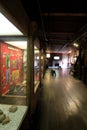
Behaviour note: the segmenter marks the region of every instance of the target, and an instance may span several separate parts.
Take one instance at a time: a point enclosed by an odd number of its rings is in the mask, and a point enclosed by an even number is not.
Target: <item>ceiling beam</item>
[[[45,16],[60,16],[65,17],[63,16],[68,17],[66,16],[71,17],[73,17],[71,16],[76,17],[87,17],[87,13],[43,13],[40,15]]]
[[[67,34],[73,35],[75,33],[69,32],[46,32],[46,34],[51,35],[69,35]]]

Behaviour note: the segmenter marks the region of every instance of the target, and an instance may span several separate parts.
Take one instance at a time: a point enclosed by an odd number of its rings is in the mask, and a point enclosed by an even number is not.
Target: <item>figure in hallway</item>
[[[56,76],[56,74],[55,70],[51,69],[51,74],[52,76]]]

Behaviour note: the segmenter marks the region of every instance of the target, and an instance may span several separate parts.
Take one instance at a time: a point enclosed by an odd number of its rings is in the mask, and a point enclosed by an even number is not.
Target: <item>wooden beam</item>
[[[69,32],[46,32],[46,34],[51,35],[73,35],[75,33]]]
[[[66,16],[71,17],[87,17],[87,13],[43,13],[40,15],[45,16],[58,16],[65,17],[63,16],[68,17]]]

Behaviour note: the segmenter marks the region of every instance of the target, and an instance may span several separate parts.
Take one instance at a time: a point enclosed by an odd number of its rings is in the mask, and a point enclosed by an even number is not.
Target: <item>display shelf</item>
[[[0,130],[19,130],[20,127],[22,123],[28,109],[28,107],[26,106],[17,105],[17,109],[18,107],[17,111],[12,113],[13,112],[9,112],[9,108],[13,105],[10,105],[0,104],[0,108],[3,112],[3,113],[7,115],[5,116],[9,116],[10,120],[10,122],[4,125],[3,126],[1,122],[0,125]]]

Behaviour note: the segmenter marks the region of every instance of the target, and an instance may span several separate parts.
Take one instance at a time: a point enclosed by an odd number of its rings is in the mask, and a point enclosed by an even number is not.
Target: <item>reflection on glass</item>
[[[34,84],[36,85],[39,80],[39,73],[40,75],[39,68],[39,51],[40,50],[36,49],[34,51]]]

